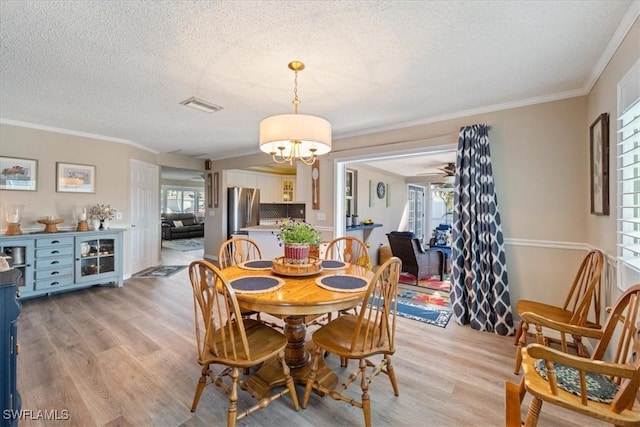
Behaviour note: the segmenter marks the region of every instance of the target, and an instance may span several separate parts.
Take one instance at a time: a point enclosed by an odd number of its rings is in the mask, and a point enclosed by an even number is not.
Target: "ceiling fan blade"
[[[437,173],[420,173],[416,175],[418,176],[445,176],[447,175],[443,173],[439,173],[435,172]]]

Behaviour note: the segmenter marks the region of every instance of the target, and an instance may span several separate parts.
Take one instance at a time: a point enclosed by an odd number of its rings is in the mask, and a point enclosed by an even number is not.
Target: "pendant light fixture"
[[[260,149],[264,152],[270,154],[276,163],[289,163],[291,166],[296,159],[307,165],[312,165],[316,160],[317,156],[330,152],[332,143],[331,130],[331,124],[325,119],[309,115],[298,114],[298,107],[300,103],[297,92],[297,82],[298,72],[304,70],[305,66],[301,61],[292,61],[287,66],[295,73],[294,82],[294,98],[292,102],[294,106],[294,114],[288,114],[272,116],[260,121]]]

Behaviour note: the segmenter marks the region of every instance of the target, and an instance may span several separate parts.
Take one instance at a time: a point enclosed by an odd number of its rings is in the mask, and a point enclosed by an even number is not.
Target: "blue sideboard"
[[[73,231],[50,233],[33,233],[20,235],[0,236],[0,253],[11,257],[10,265],[22,273],[18,286],[22,298],[27,298],[76,289],[93,285],[113,283],[119,287],[123,286],[122,247],[124,229],[107,229],[109,230],[79,232]]]
[[[0,273],[0,401],[3,405],[0,420],[0,427],[16,427],[18,422],[18,414],[21,408],[20,396],[17,390],[17,357],[19,349],[17,341],[17,320],[21,310],[21,305],[18,301],[19,294],[17,285],[22,273],[14,268]]]

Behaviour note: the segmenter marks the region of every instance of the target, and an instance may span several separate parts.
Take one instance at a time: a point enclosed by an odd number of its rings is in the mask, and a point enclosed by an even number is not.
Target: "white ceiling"
[[[0,13],[0,122],[62,129],[133,143],[161,153],[171,152],[214,160],[258,152],[258,122],[273,114],[292,113],[293,73],[286,66],[294,58],[307,64],[297,79],[301,113],[322,116],[332,122],[334,138],[434,121],[478,112],[579,95],[587,93],[637,15],[639,0],[571,1],[222,1],[2,1]],[[193,95],[224,107],[220,112],[210,115],[179,104]]]

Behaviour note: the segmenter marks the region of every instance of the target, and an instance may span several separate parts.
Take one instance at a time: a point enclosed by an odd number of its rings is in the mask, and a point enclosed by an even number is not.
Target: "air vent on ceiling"
[[[214,113],[219,111],[223,109],[223,107],[209,102],[195,97],[191,97],[179,103],[181,104],[207,113]]]

